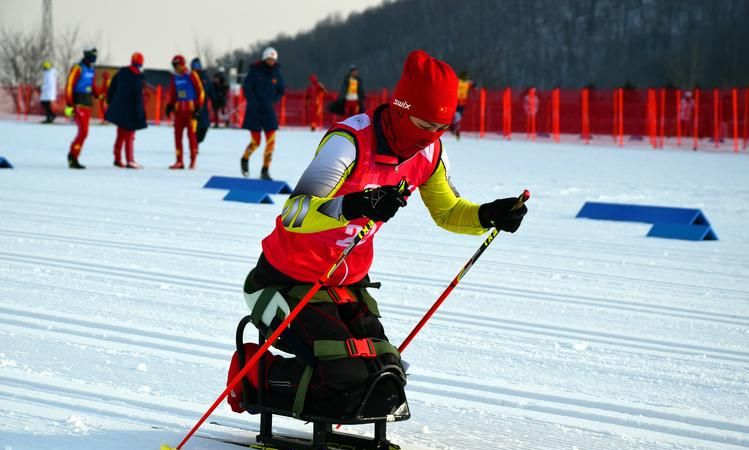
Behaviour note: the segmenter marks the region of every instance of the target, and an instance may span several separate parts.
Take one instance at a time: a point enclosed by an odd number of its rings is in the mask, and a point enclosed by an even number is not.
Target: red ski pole
[[[440,296],[403,342],[398,349],[401,354],[409,344],[444,301],[487,248],[498,234],[499,231],[495,227],[480,247],[463,267],[458,274]],[[512,210],[520,208],[530,197],[530,192],[525,190],[518,198]]]
[[[353,249],[371,230],[374,226],[374,221],[370,220],[354,238],[342,252],[332,266],[310,289],[298,304],[267,339],[265,343],[257,350],[253,356],[239,373],[228,383],[226,388],[203,415],[179,444],[174,448],[162,443],[160,450],[180,450],[229,393],[242,379],[259,360],[262,356],[296,317],[319,289],[324,285]],[[401,182],[402,189],[405,189],[406,183]]]

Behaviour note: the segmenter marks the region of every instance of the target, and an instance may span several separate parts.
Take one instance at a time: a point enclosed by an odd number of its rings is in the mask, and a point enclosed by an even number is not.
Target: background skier
[[[84,49],[82,60],[71,68],[66,83],[65,93],[66,105],[73,108],[73,115],[77,128],[77,133],[72,143],[67,157],[69,168],[74,169],[86,169],[78,160],[84,143],[88,134],[89,124],[94,97],[99,97],[100,93],[94,83],[95,74],[94,63],[96,62],[97,52],[96,48],[92,47]]]
[[[131,64],[120,69],[111,80],[107,94],[108,108],[105,114],[106,120],[118,126],[114,149],[114,165],[121,168],[139,169],[143,167],[134,160],[134,146],[135,130],[146,129],[147,125],[143,96],[143,91],[145,84],[145,79],[142,73],[144,58],[140,52],[134,52],[131,57]],[[125,146],[125,161],[122,160],[122,150]]]
[[[262,131],[265,131],[266,144],[263,157],[263,164],[260,177],[267,180],[271,179],[269,172],[275,146],[278,121],[274,106],[283,96],[285,92],[285,85],[281,74],[277,51],[271,47],[267,47],[262,54],[262,60],[252,64],[243,84],[242,88],[246,99],[246,109],[242,128],[250,130],[251,140],[245,150],[240,162],[243,176],[249,176],[249,158],[260,145]]]
[[[43,69],[40,97],[41,104],[45,112],[45,120],[41,123],[52,123],[56,116],[52,108],[52,103],[56,101],[57,95],[57,77],[56,70],[50,61],[44,61],[42,65]]]
[[[311,131],[315,131],[317,127],[322,125],[324,96],[326,92],[325,86],[319,80],[316,74],[312,73],[309,78],[309,84],[305,92],[305,100],[306,112]]]
[[[210,117],[208,107],[208,102],[204,101],[202,106],[199,111],[199,115],[197,121],[197,127],[196,136],[198,144],[203,142],[210,127]],[[203,69],[200,59],[196,57],[192,59],[190,64],[193,72],[198,74],[205,92],[205,98],[213,100],[214,95],[211,83]]]
[[[345,116],[349,116],[364,112],[364,101],[365,99],[364,86],[357,67],[352,65],[343,80],[339,94],[339,99],[343,99],[343,112]]]
[[[183,144],[182,139],[183,131],[187,131],[190,153],[190,170],[195,168],[198,151],[198,145],[196,133],[197,129],[197,119],[205,100],[205,93],[199,75],[187,69],[185,59],[182,55],[176,55],[172,60],[173,72],[170,85],[170,98],[166,107],[166,115],[175,114],[174,123],[176,162],[168,169],[184,169],[183,156]]]

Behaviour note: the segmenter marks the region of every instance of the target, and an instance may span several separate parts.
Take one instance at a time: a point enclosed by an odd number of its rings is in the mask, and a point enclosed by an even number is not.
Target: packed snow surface
[[[725,449],[749,447],[749,157],[744,153],[613,147],[605,136],[585,146],[571,138],[564,144],[446,137],[452,182],[464,197],[480,203],[530,190],[529,213],[517,234],[501,233],[402,356],[411,364],[407,392],[413,418],[389,426],[389,437],[405,449]],[[285,198],[273,195],[274,205],[222,202],[225,191],[201,188],[211,175],[239,176],[239,158],[249,138],[249,132],[211,128],[194,171],[168,171],[174,158],[171,128],[155,126],[137,134],[136,157],[145,170],[123,170],[112,167],[113,126],[93,126],[80,159],[87,171],[67,170],[65,158],[75,127],[0,121],[0,153],[17,167],[0,171],[0,450],[108,450],[157,449],[162,442],[175,446],[223,389],[237,321],[248,313],[241,294],[245,274],[252,268]],[[453,234],[436,227],[417,195],[377,234],[372,278],[384,284],[375,292],[389,339],[399,344],[482,242],[483,237]],[[721,240],[700,242],[647,238],[648,224],[575,219],[585,200],[701,208]],[[301,130],[280,130],[271,175],[293,185],[312,157],[322,134]],[[257,430],[258,416],[236,415],[223,403],[210,420]],[[250,439],[254,434],[206,424],[200,432],[236,439]],[[184,449],[224,450],[237,447],[193,437]],[[278,431],[309,433],[310,427],[294,420],[276,420]],[[250,161],[252,176],[258,176],[262,149]],[[371,432],[364,426],[343,428],[356,433]]]

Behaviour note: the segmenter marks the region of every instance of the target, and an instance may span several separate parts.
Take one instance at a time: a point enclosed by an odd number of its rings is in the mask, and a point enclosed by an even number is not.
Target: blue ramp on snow
[[[702,212],[698,209],[652,206],[641,205],[586,202],[576,217],[604,220],[629,221],[651,223],[664,223],[710,225]]]
[[[717,236],[704,214],[698,209],[639,205],[586,202],[578,213],[576,217],[603,220],[641,222],[654,224],[647,236],[654,237],[689,240],[718,240]]]
[[[13,165],[5,158],[1,156],[0,157],[0,168],[5,168],[12,169],[13,167]]]
[[[277,181],[242,178],[234,177],[212,176],[203,187],[206,188],[234,190],[256,191],[274,194],[290,194],[292,191],[291,187],[285,182],[281,181]]]
[[[655,223],[647,235],[647,237],[656,237],[697,241],[708,240],[718,240],[717,236],[709,225],[674,224],[666,223]]]
[[[246,203],[268,203],[273,204],[272,200],[268,193],[264,192],[244,190],[230,190],[225,196],[222,200],[229,201],[239,202]]]

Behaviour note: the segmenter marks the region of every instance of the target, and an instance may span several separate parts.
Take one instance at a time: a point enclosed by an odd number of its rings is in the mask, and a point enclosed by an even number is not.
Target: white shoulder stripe
[[[431,163],[433,161],[435,149],[435,143],[433,143],[426,147],[419,152]]]
[[[350,117],[338,123],[346,125],[358,131],[359,131],[371,125],[370,117],[366,114],[359,114]]]

